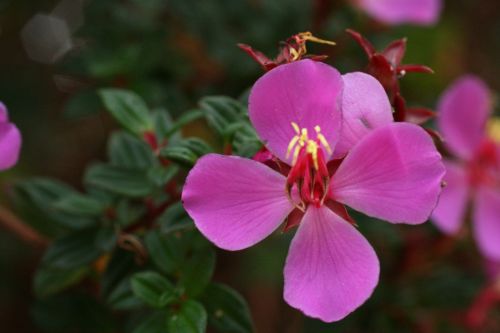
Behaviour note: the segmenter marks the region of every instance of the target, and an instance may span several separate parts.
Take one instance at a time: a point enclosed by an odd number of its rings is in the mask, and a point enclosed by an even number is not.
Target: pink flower
[[[239,157],[210,154],[201,158],[189,174],[182,195],[184,206],[200,231],[218,247],[229,250],[239,250],[252,246],[274,232],[288,216],[288,226],[300,224],[290,247],[284,270],[285,283],[284,298],[290,305],[303,311],[306,315],[330,322],[342,319],[362,304],[371,294],[378,282],[379,263],[373,248],[350,222],[344,204],[371,216],[395,223],[419,224],[427,220],[437,201],[444,170],[440,156],[426,132],[417,125],[392,122],[391,107],[383,88],[374,77],[361,73],[352,73],[341,76],[337,70],[323,63],[305,60],[279,66],[268,72],[255,83],[249,99],[249,116],[257,132],[269,151],[290,167],[287,177],[260,162]],[[345,159],[332,161],[332,157],[345,155]]]
[[[0,101],[0,171],[5,170],[10,168],[17,163],[19,155],[21,144],[21,136],[19,131],[15,125],[9,122],[7,110],[4,104]]]
[[[404,24],[406,23],[420,25],[433,25],[438,21],[442,6],[441,0],[354,0],[355,4],[375,19],[384,23],[392,25]]]
[[[446,185],[433,216],[435,224],[444,232],[448,234],[456,234],[464,222],[469,202],[472,203],[472,210],[473,232],[479,248],[483,255],[492,260],[500,260],[500,144],[486,134],[486,124],[492,109],[492,100],[487,86],[478,78],[471,76],[465,76],[455,82],[442,96],[438,106],[438,126],[445,140],[446,146],[454,156],[445,162],[447,173],[445,177]],[[496,133],[490,133],[500,139],[500,128],[496,127]]]

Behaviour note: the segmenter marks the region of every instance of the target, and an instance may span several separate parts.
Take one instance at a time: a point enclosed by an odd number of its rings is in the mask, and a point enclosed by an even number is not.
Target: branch
[[[8,209],[0,204],[0,224],[4,226],[8,230],[16,234],[19,238],[28,243],[36,247],[45,248],[49,244],[49,240],[43,236],[38,233],[24,222]]]

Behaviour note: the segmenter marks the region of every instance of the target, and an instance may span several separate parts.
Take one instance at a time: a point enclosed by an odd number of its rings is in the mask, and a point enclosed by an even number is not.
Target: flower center
[[[313,204],[318,207],[322,205],[328,193],[328,186],[330,179],[323,150],[324,149],[330,154],[332,154],[331,149],[319,126],[315,126],[316,138],[315,140],[310,139],[307,128],[300,128],[297,123],[293,122],[291,124],[296,134],[291,140],[288,146],[286,158],[292,157],[291,169],[287,177],[286,190],[288,197],[298,209],[304,211],[308,204]],[[300,199],[300,203],[296,204],[292,197],[291,191],[296,185]]]

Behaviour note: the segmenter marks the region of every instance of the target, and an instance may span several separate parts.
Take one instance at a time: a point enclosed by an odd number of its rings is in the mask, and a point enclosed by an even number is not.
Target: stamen
[[[323,134],[319,133],[318,132],[317,137],[318,139],[330,155],[331,154],[333,153],[329,144]]]
[[[299,146],[296,146],[295,150],[294,151],[292,163],[292,166],[295,165],[298,159],[298,158],[301,148],[300,144]],[[301,143],[301,144],[303,147],[303,143]]]
[[[293,128],[297,135],[300,135],[301,131],[300,132],[300,128],[297,123],[293,122],[291,122],[291,124]]]
[[[295,48],[291,47],[289,48],[289,52],[290,52],[292,56],[292,60],[295,61],[299,59],[300,55],[300,54]]]
[[[300,38],[301,38],[304,40],[322,44],[333,45],[331,46],[336,45],[336,43],[332,41],[321,39],[314,36],[310,31],[299,33]]]
[[[286,158],[288,159],[292,150],[299,140],[301,138],[298,136],[294,136],[290,142],[287,149]]]

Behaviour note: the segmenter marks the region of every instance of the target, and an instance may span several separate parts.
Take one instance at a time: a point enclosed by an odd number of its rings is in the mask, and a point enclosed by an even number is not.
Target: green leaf
[[[176,176],[179,170],[179,167],[175,165],[171,164],[166,167],[161,165],[156,166],[150,169],[148,173],[148,176],[151,181],[152,182],[157,186],[162,186],[166,184],[172,180],[172,178]]]
[[[113,193],[130,197],[143,197],[152,193],[155,188],[148,178],[147,174],[143,171],[136,169],[127,169],[104,164],[98,164],[89,168],[86,173],[84,181],[88,184],[111,192]]]
[[[145,244],[149,254],[154,264],[163,272],[169,274],[173,274],[178,268],[183,259],[184,249],[181,242],[182,240],[173,235],[163,235],[157,231],[150,231],[145,238]]]
[[[42,265],[48,267],[64,269],[72,269],[86,265],[98,258],[102,251],[102,250],[98,248],[96,241],[99,229],[92,228],[75,232],[64,237],[58,239],[54,241],[44,255],[42,261]]]
[[[234,99],[224,96],[210,96],[202,99],[199,104],[206,117],[208,124],[218,132],[218,134],[227,139],[232,134],[228,132],[228,127],[233,124],[243,119],[247,112],[245,107],[241,103]]]
[[[185,292],[188,296],[195,297],[199,295],[204,290],[211,280],[214,271],[215,263],[215,252],[210,246],[204,250],[194,252],[190,258],[185,261],[181,270],[181,274],[179,284],[184,288]]]
[[[157,224],[159,224],[163,234],[168,234],[177,231],[189,229],[194,227],[194,223],[185,210],[183,206],[182,202],[177,202],[168,207],[165,211],[157,220]]]
[[[23,216],[31,225],[45,233],[52,235],[58,235],[64,228],[77,229],[84,228],[95,224],[97,220],[84,216],[79,216],[71,215],[56,209],[55,204],[64,198],[80,194],[62,182],[41,178],[37,178],[29,181],[25,181],[16,185],[16,204]]]
[[[175,300],[177,296],[173,285],[163,276],[153,271],[145,271],[133,275],[131,279],[131,284],[132,290],[136,296],[152,307],[159,308],[163,307]]]
[[[146,104],[139,96],[132,92],[119,89],[100,89],[99,94],[106,108],[123,127],[132,133],[140,136],[145,132],[153,130],[153,125],[149,110]]]
[[[185,165],[190,167],[194,165],[198,158],[214,150],[204,141],[198,138],[189,138],[187,139],[181,140],[173,142],[168,146],[163,148],[160,153],[161,156],[167,158],[167,159],[180,164]]]
[[[97,217],[102,215],[105,208],[104,204],[91,197],[78,193],[74,193],[67,196],[61,198],[54,203],[54,207],[58,210],[69,214],[91,216]]]
[[[110,163],[115,166],[136,169],[146,169],[152,166],[156,159],[148,145],[143,141],[125,132],[118,132],[113,133],[108,143],[108,154],[110,159]]]
[[[127,226],[136,221],[146,212],[145,204],[135,202],[131,200],[127,199],[123,199],[118,201],[115,208],[116,214],[116,219],[119,224],[123,227]]]
[[[166,314],[160,311],[151,314],[142,321],[140,325],[136,327],[133,331],[133,333],[167,333],[166,320]]]
[[[89,271],[87,267],[80,267],[69,269],[65,269],[41,266],[37,270],[34,279],[34,290],[37,297],[43,298],[59,292],[62,290],[79,282]]]
[[[207,319],[207,315],[205,310],[203,306],[198,302],[191,300],[189,300],[183,303],[178,313],[171,316],[168,320],[168,333],[203,333],[206,331]]]
[[[138,298],[134,294],[131,287],[130,280],[127,276],[126,278],[121,281],[109,295],[107,298],[107,303],[115,310],[132,310],[141,307],[144,303]]]
[[[236,155],[246,157],[253,157],[263,145],[252,126],[248,121],[240,122],[240,127],[234,133],[232,142],[233,152]]]
[[[214,283],[208,287],[202,297],[202,301],[206,308],[208,313],[208,319],[210,326],[216,329],[217,332],[226,333],[250,333],[254,331],[251,317],[248,305],[241,295],[240,295],[234,290],[224,285]]]
[[[182,116],[177,119],[163,134],[164,136],[162,137],[169,137],[181,129],[186,125],[203,117],[204,113],[198,109],[194,109],[186,112],[182,114]]]
[[[161,108],[154,110],[152,115],[154,120],[155,130],[157,136],[160,140],[164,139],[168,139],[172,138],[173,139],[179,137],[179,135],[175,135],[181,127],[177,128],[177,123],[174,123],[173,119],[168,110]]]

